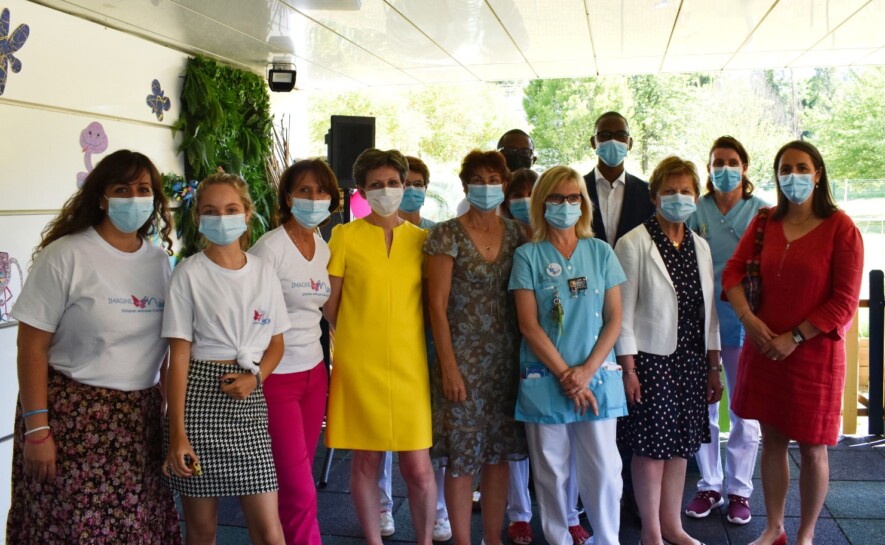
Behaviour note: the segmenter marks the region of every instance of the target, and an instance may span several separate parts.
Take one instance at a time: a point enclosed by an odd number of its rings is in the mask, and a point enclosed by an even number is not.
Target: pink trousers
[[[328,383],[327,371],[321,362],[309,371],[285,374],[271,374],[263,384],[268,412],[268,423],[273,456],[279,484],[278,503],[280,517],[287,545],[321,545],[317,516],[316,490],[312,470],[312,466],[325,412]]]

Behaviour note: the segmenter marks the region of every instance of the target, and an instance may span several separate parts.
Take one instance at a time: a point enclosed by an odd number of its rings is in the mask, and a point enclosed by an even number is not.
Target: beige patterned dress
[[[494,261],[488,262],[479,252],[457,218],[437,225],[430,233],[423,249],[429,255],[448,255],[454,258],[452,282],[447,311],[455,357],[466,384],[467,400],[462,403],[451,403],[443,393],[441,370],[438,361],[434,363],[431,378],[431,392],[433,411],[433,444],[431,455],[442,463],[453,476],[476,474],[482,465],[526,458],[527,450],[523,424],[514,420],[519,368],[518,361],[519,335],[513,295],[507,289],[515,250],[523,241],[523,232],[514,222],[504,219],[504,238],[500,252]]]

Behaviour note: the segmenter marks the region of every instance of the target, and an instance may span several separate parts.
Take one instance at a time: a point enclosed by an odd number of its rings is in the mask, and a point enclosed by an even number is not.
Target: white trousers
[[[726,448],[725,475],[725,487],[723,491],[723,470],[720,451],[719,404],[708,405],[712,443],[701,445],[696,457],[702,478],[697,482],[698,491],[710,490],[749,498],[753,490],[752,478],[760,439],[760,427],[758,421],[743,419],[734,414],[730,407],[737,381],[739,357],[742,348],[724,347],[721,351],[721,358],[724,369],[729,400],[729,413],[731,429]]]
[[[507,514],[509,522],[530,522],[532,516],[529,486],[530,463],[528,457],[526,459],[509,463],[509,487],[507,499]],[[574,461],[574,447],[570,459],[569,475],[567,482],[567,503],[570,507],[567,516],[569,526],[579,525],[579,511],[577,507],[578,497],[578,486]]]
[[[388,451],[383,454],[381,459],[378,485],[380,493],[380,511],[393,511],[392,488],[392,452]],[[447,519],[448,515],[444,495],[444,483],[445,467],[440,467],[434,470],[434,474],[437,487],[437,502],[436,519]]]
[[[569,524],[566,513],[576,502],[568,499],[567,486],[568,476],[574,473],[577,477],[577,483],[588,519],[592,527],[596,545],[619,545],[620,500],[623,486],[621,475],[621,460],[616,444],[616,418],[601,421],[566,424],[540,424],[526,423],[526,431],[534,475],[534,485],[540,511],[542,528],[547,542],[551,545],[573,545],[573,540],[568,530]]]

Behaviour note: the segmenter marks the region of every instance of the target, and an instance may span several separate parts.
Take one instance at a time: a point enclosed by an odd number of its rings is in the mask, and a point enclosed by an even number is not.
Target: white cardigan
[[[628,280],[621,285],[622,305],[622,328],[615,349],[617,355],[636,355],[638,351],[659,355],[669,355],[677,350],[677,321],[678,313],[676,291],[659,251],[644,225],[639,225],[621,238],[614,249]],[[714,275],[711,253],[707,241],[692,232],[704,300],[705,334],[706,350],[720,350],[718,317],[715,310]]]

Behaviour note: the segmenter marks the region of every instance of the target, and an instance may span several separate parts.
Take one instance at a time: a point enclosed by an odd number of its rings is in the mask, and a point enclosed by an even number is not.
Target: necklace
[[[477,234],[477,239],[478,245],[484,248],[486,252],[491,252],[492,243],[487,240],[489,235],[491,234],[491,229],[494,223],[481,224],[474,219],[470,221],[470,226]],[[493,221],[497,222],[497,216]]]
[[[802,225],[807,222],[810,218],[814,216],[813,212],[808,214],[805,218],[798,222],[787,220],[787,221],[790,225],[795,226],[797,227]]]
[[[295,234],[287,224],[285,227],[284,227],[289,237],[293,242],[298,250],[302,255],[306,259],[309,261],[313,258],[313,251],[308,252],[302,247],[297,238]]]
[[[222,255],[215,252],[204,251],[204,254],[214,263],[220,267],[231,270],[237,270],[241,269],[246,266],[247,262],[247,258],[245,252],[240,251],[240,255],[242,259],[240,265],[236,267],[230,267],[226,266],[225,261]]]
[[[554,247],[566,260],[570,260],[577,246],[577,238],[573,241],[569,241],[564,244],[560,243],[553,243]]]

